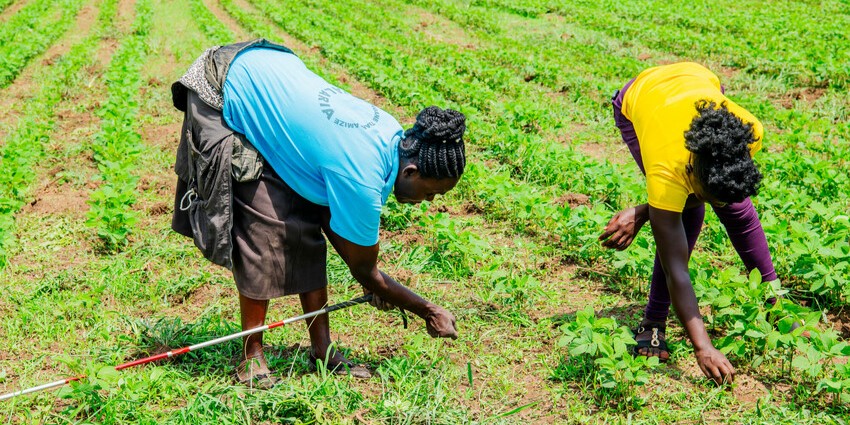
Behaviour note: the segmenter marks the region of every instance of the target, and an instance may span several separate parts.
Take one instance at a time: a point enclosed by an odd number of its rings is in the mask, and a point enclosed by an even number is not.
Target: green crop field
[[[568,0],[0,0],[0,394],[83,374],[89,376],[68,386],[0,401],[0,421],[12,423],[199,424],[732,423],[845,424],[850,422],[850,20],[848,1]],[[110,366],[240,331],[237,292],[229,271],[205,261],[191,241],[169,230],[176,177],[172,168],[183,116],[171,104],[170,86],[207,47],[261,36],[287,45],[323,78],[387,110],[407,127],[421,108],[434,104],[466,113],[469,163],[458,188],[430,203],[412,207],[390,200],[382,216],[380,268],[457,315],[459,340],[431,340],[417,317],[406,331],[397,312],[382,313],[364,304],[331,314],[332,336],[347,356],[375,371],[368,381],[311,370],[308,361],[309,338],[301,322],[266,333],[267,355],[282,382],[271,390],[253,390],[237,384],[232,374],[241,345],[237,340],[163,362],[117,372]],[[762,301],[776,291],[748,275],[712,212],[689,265],[710,336],[738,370],[734,385],[719,387],[703,378],[679,322],[670,320],[671,361],[664,365],[631,356],[632,334],[646,301],[655,242],[646,228],[626,252],[605,251],[596,238],[615,211],[645,199],[645,183],[614,126],[609,99],[612,93],[646,67],[686,60],[701,62],[720,76],[729,96],[765,123],[764,149],[755,158],[765,178],[756,203],[786,296],[770,310]],[[329,262],[330,299],[336,303],[362,294],[343,262],[332,252]],[[301,314],[296,296],[272,300],[269,322]],[[792,322],[803,320],[810,336],[785,332]]]

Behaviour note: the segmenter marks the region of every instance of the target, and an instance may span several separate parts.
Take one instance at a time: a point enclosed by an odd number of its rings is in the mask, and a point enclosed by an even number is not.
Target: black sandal
[[[637,344],[633,349],[633,354],[636,356],[654,357],[640,353],[641,349],[648,348],[652,348],[659,349],[663,353],[667,353],[667,358],[663,358],[659,353],[658,357],[660,362],[665,362],[669,360],[670,355],[666,340],[666,325],[658,322],[646,322],[633,331]],[[637,341],[638,336],[648,332],[652,332],[651,338],[647,340]]]

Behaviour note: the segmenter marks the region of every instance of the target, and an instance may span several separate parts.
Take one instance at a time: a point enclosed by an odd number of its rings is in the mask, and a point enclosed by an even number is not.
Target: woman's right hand
[[[364,287],[362,288],[364,295],[372,294],[372,300],[368,303],[377,309],[381,311],[388,311],[397,307],[384,300],[377,295],[372,292],[368,290]]]
[[[677,315],[694,347],[695,356],[700,369],[709,378],[720,384],[732,382],[735,371],[728,359],[712,345],[704,324],[688,270],[689,248],[681,213],[649,207],[649,212],[651,227],[656,244],[656,252],[664,270],[671,301]]]
[[[429,308],[429,312],[425,318],[427,330],[430,336],[437,338],[448,338],[457,339],[457,332],[455,326],[455,317],[448,310],[436,305]]]
[[[735,370],[723,353],[713,347],[709,347],[701,350],[695,350],[695,355],[699,366],[705,376],[712,380],[719,385],[733,382]]]

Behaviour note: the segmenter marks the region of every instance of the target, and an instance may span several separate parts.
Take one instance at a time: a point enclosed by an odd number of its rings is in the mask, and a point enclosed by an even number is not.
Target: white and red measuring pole
[[[343,309],[355,305],[371,301],[372,293],[363,296],[326,307],[318,310],[270,324],[254,328],[178,349],[136,360],[115,366],[115,370],[119,371],[128,368],[169,358],[235,339],[272,329],[298,321],[329,313],[333,311]],[[18,396],[62,386],[85,378],[85,374],[29,388],[15,392],[0,395],[0,402]]]

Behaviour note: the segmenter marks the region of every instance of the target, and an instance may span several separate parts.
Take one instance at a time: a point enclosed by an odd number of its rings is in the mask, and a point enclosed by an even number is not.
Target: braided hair
[[[427,178],[459,178],[463,172],[466,163],[464,142],[462,138],[466,128],[464,115],[456,110],[448,109],[443,110],[435,106],[430,106],[420,111],[412,128],[405,131],[404,138],[399,146],[399,153],[402,158],[411,160],[417,167],[421,176]]]
[[[739,202],[757,193],[762,177],[751,157],[749,145],[756,142],[752,123],[744,123],[743,120],[728,110],[726,102],[721,103],[719,109],[714,101],[700,100],[695,103],[698,114],[691,123],[689,130],[685,132],[686,148],[695,155],[694,166],[697,177],[708,192],[721,202],[730,203]]]

